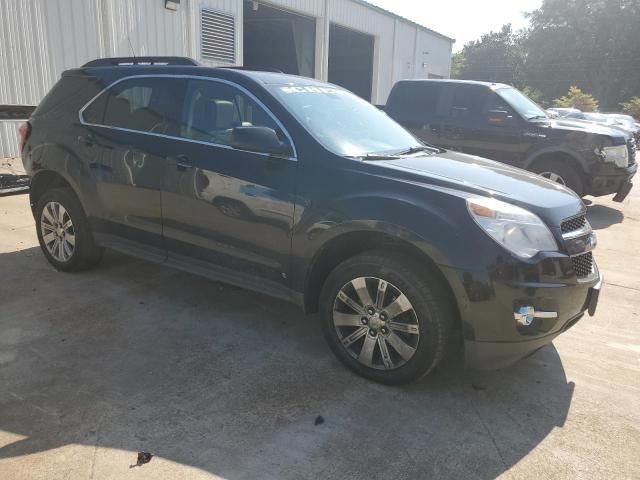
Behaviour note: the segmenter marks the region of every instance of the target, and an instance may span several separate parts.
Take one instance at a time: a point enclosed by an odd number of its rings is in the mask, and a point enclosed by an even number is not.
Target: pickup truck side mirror
[[[275,130],[268,127],[258,126],[244,126],[237,127],[232,130],[231,146],[237,149],[286,157],[291,157],[293,153],[291,146],[287,143],[281,141],[278,136]]]
[[[512,125],[515,121],[513,116],[509,114],[509,112],[502,110],[491,110],[488,115],[487,121],[489,125],[502,127]]]

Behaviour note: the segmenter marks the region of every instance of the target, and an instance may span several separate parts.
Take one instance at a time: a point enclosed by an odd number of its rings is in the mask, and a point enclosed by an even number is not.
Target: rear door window
[[[175,135],[178,127],[185,81],[179,79],[156,77],[145,77],[143,78],[134,78],[117,83],[92,103],[83,113],[83,120],[88,123],[136,131],[169,135]]]
[[[391,117],[401,123],[410,125],[425,124],[433,121],[437,118],[439,101],[441,97],[442,85],[436,83],[416,82],[404,82],[397,85],[389,98],[387,112]]]
[[[488,96],[487,88],[479,85],[458,85],[453,88],[451,97],[451,101],[447,107],[446,117],[448,121],[458,124],[470,124],[479,121],[483,115]]]

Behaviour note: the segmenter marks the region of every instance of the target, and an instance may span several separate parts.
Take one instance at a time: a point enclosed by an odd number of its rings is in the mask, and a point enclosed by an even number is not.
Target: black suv
[[[395,84],[384,109],[390,116],[425,142],[446,148],[499,161],[537,173],[569,187],[581,196],[591,195],[600,196],[615,193],[614,201],[622,201],[632,188],[631,180],[637,171],[635,139],[618,129],[566,119],[550,119],[544,110],[519,91],[507,85],[472,81],[440,80],[405,80]]]
[[[303,77],[200,66],[188,59],[101,59],[65,73],[22,129],[24,166],[32,177],[31,202],[43,253],[56,270],[77,271],[97,265],[105,247],[294,302],[308,312],[319,311],[326,340],[340,360],[358,373],[380,382],[399,383],[415,380],[433,370],[449,348],[463,343],[468,364],[477,367],[500,367],[545,345],[596,306],[601,278],[591,253],[596,243],[581,200],[569,189],[530,173],[490,161],[425,145],[379,110],[342,88]]]

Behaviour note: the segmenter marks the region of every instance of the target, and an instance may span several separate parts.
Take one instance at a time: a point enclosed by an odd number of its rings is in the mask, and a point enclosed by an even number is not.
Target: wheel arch
[[[587,171],[584,159],[575,152],[569,150],[553,148],[554,149],[547,149],[539,151],[529,157],[523,167],[532,172],[536,165],[544,161],[552,159],[561,159],[576,168],[580,175],[584,177]]]
[[[32,212],[35,212],[36,205],[43,194],[47,191],[54,188],[68,188],[74,194],[81,204],[78,193],[72,182],[60,173],[52,170],[40,170],[32,177],[29,194]]]
[[[318,312],[320,294],[323,286],[328,276],[340,263],[358,254],[374,250],[384,250],[409,257],[434,274],[441,282],[447,294],[447,300],[451,302],[455,312],[454,326],[459,329],[461,325],[459,306],[450,283],[431,256],[422,249],[406,238],[399,238],[387,232],[373,231],[351,231],[337,236],[328,241],[314,256],[305,279],[303,308],[308,313]]]

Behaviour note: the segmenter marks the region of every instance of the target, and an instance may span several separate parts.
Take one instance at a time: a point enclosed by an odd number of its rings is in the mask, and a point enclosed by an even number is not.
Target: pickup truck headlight
[[[628,162],[629,158],[628,149],[626,145],[620,145],[618,146],[607,146],[602,149],[602,154],[604,162],[613,163],[620,168],[625,168],[628,166]]]
[[[468,209],[473,219],[491,238],[511,252],[523,258],[530,258],[542,251],[557,251],[557,244],[551,232],[538,216],[522,208],[491,198],[474,197],[466,199]]]

